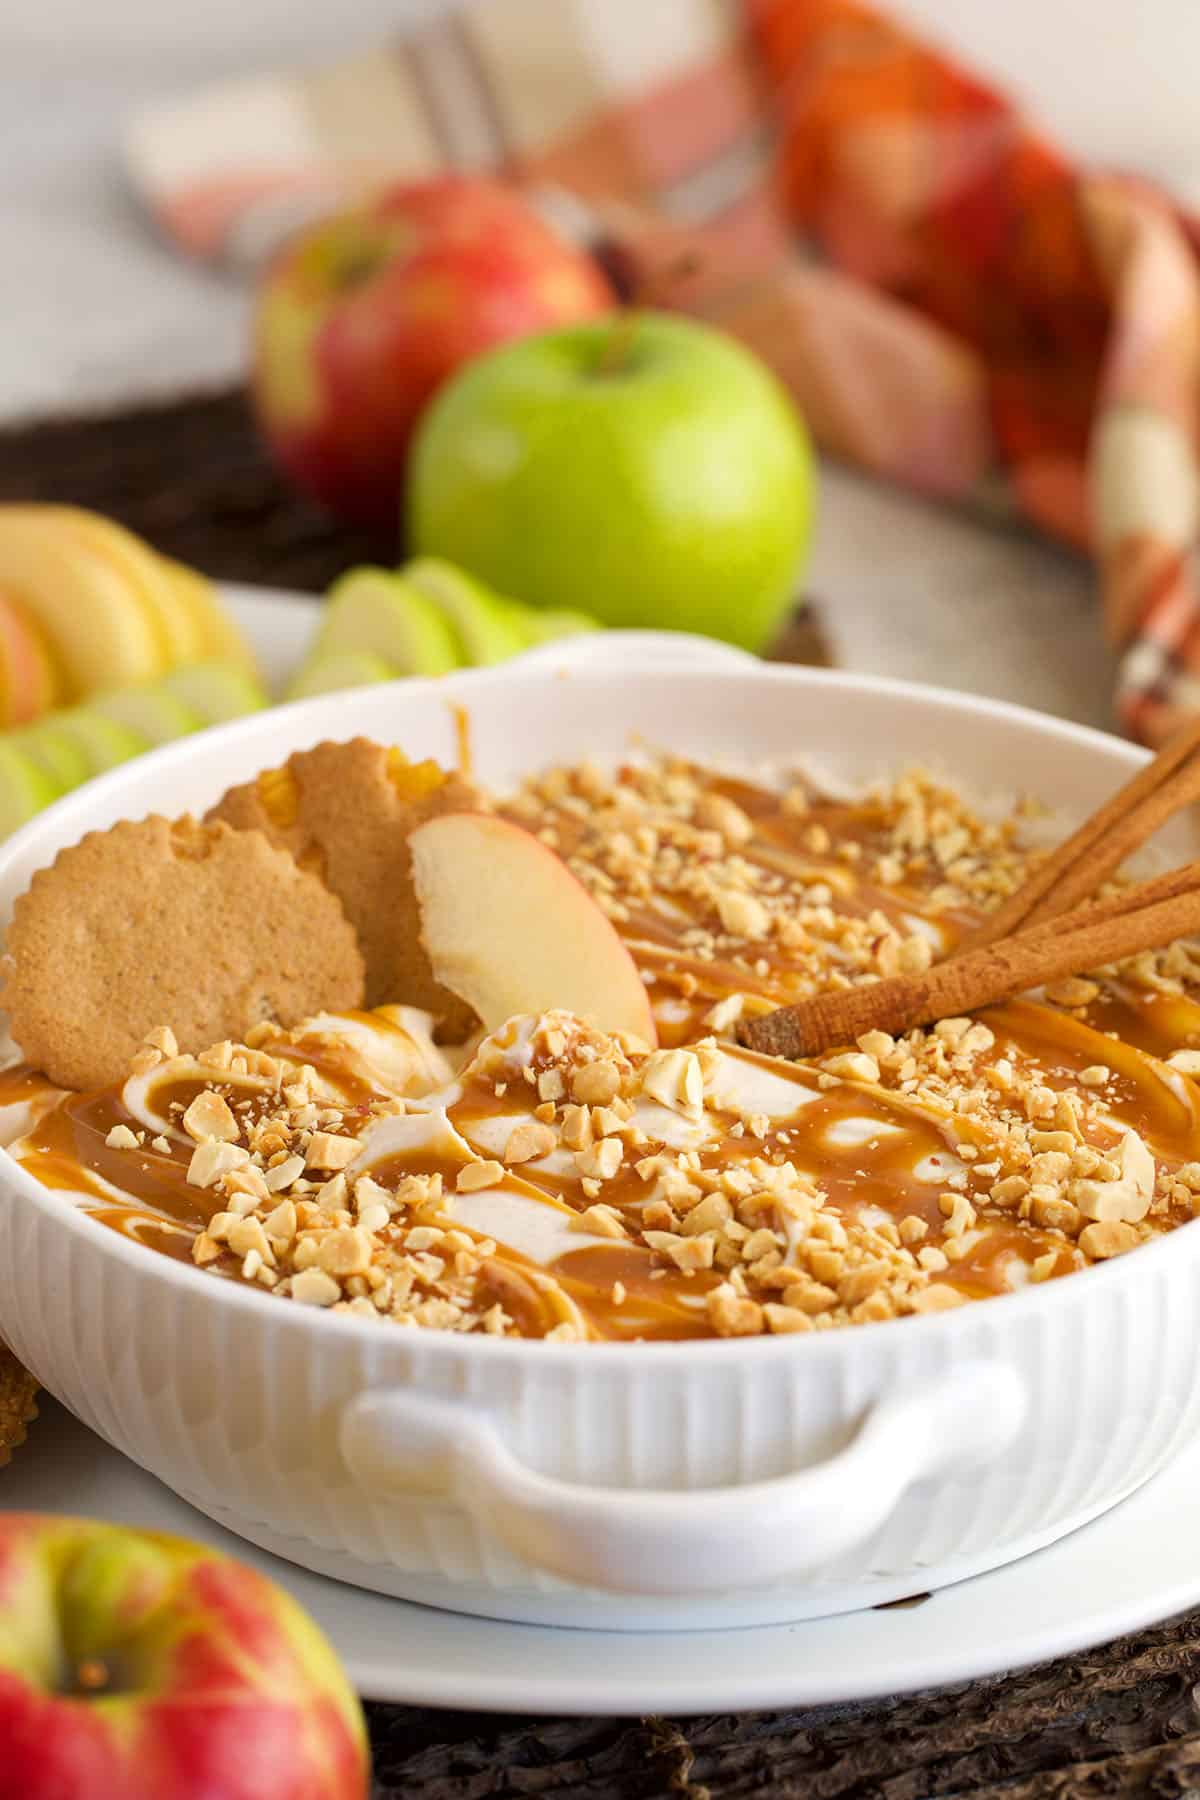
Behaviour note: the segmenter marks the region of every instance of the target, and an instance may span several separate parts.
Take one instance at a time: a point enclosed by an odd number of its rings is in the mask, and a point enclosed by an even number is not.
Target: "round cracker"
[[[225,1038],[239,1039],[264,1018],[290,1025],[317,1012],[362,1005],[364,964],[352,929],[335,894],[259,833],[237,831],[228,825],[154,817],[90,834],[38,873],[16,903],[8,931],[4,999],[13,1035],[26,1059],[64,1088],[87,1089],[121,1081],[147,1033],[166,1022],[184,1050],[196,1051]]]
[[[285,766],[290,778],[286,818],[273,817],[264,797],[277,771],[228,791],[206,817],[262,832],[304,866],[315,870],[338,896],[358,934],[365,960],[367,1005],[408,1004],[430,1011],[439,1022],[441,1037],[461,1043],[478,1023],[471,1008],[434,979],[422,942],[408,836],[419,823],[447,811],[478,810],[478,792],[457,774],[448,774],[424,791],[421,779],[404,780],[415,766],[395,763],[397,753],[360,737],[345,743],[326,742],[290,757]]]

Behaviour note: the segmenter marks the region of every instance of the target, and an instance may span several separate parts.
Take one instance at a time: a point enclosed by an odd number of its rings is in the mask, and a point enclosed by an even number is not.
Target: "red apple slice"
[[[532,834],[494,815],[446,812],[414,828],[409,839],[423,943],[437,980],[473,1008],[489,1031],[515,1014],[560,1008],[591,1018],[602,1030],[631,1032],[652,1046],[658,1041],[649,999],[635,963],[610,921],[564,864]]]
[[[58,692],[58,684],[49,651],[33,623],[16,604],[0,593],[0,725],[6,728],[25,724],[39,717],[54,705]]]
[[[5,505],[0,506],[0,588],[12,595],[44,636],[64,683],[66,700],[76,699],[100,689],[151,680],[165,668],[163,649],[152,617],[125,579],[91,549],[33,507]]]
[[[190,618],[177,603],[163,563],[145,542],[119,523],[84,508],[63,505],[40,504],[6,509],[8,517],[23,516],[38,529],[58,533],[82,547],[137,599],[158,640],[163,668],[200,659],[204,649],[191,628]]]

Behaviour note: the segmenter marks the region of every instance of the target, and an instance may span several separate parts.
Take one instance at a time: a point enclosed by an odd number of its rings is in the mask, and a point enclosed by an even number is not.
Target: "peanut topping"
[[[305,1160],[307,1168],[329,1171],[338,1171],[347,1167],[356,1157],[359,1146],[354,1138],[335,1135],[325,1132],[315,1132],[308,1145]]]
[[[703,1075],[698,1056],[692,1051],[677,1049],[657,1052],[647,1057],[641,1069],[641,1086],[645,1093],[665,1106],[686,1113],[697,1113],[702,1106],[704,1086]]]
[[[466,1165],[458,1173],[456,1184],[457,1191],[463,1193],[479,1191],[495,1185],[502,1181],[504,1174],[503,1166],[499,1162],[489,1159]]]
[[[335,1304],[342,1298],[340,1285],[327,1272],[314,1268],[309,1268],[293,1276],[290,1289],[292,1297],[300,1303],[324,1308]]]
[[[515,1165],[543,1157],[556,1147],[557,1139],[553,1130],[546,1124],[523,1124],[516,1127],[510,1135],[503,1154],[505,1163]]]
[[[573,1099],[582,1105],[606,1106],[620,1093],[621,1081],[620,1071],[614,1063],[603,1060],[581,1064],[574,1075],[571,1089]]]
[[[238,1124],[228,1104],[221,1095],[211,1090],[204,1090],[196,1096],[183,1114],[182,1123],[189,1136],[199,1144],[209,1140],[235,1141],[240,1134]]]
[[[403,1079],[362,1062],[361,1035],[326,1019],[286,1032],[268,1023],[184,1062],[168,1026],[149,1034],[137,1054],[143,1084],[125,1096],[71,1096],[29,1166],[67,1168],[77,1140],[97,1144],[98,1203],[125,1184],[134,1219],[158,1218],[190,1233],[195,1266],[304,1303],[403,1326],[559,1340],[805,1333],[938,1311],[1118,1255],[1200,1213],[1200,1008],[1200,953],[1185,943],[1050,987],[1044,998],[941,1019],[921,1031],[866,1030],[815,1062],[775,1064],[729,1045],[728,1036],[783,1000],[860,988],[940,962],[971,924],[1014,891],[1035,859],[1018,847],[1019,818],[989,824],[928,776],[914,772],[843,805],[796,779],[781,797],[666,756],[644,765],[552,771],[525,786],[504,810],[544,835],[626,938],[652,995],[662,1046],[652,1052],[558,1011],[513,1022],[482,1040],[448,1087],[448,1071]],[[72,1105],[85,1115],[92,1135],[72,1138]]]
[[[1080,1233],[1079,1244],[1085,1254],[1099,1260],[1107,1259],[1135,1248],[1141,1240],[1133,1224],[1119,1221],[1105,1221],[1090,1224]]]

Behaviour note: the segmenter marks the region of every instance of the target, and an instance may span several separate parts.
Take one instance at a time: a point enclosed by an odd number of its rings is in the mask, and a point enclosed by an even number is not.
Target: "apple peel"
[[[514,1015],[560,1009],[588,1018],[605,1031],[630,1033],[653,1048],[658,1039],[648,994],[635,963],[610,920],[558,857],[522,827],[488,813],[447,812],[416,827],[408,837],[422,942],[437,981],[474,1009],[489,1032]]]

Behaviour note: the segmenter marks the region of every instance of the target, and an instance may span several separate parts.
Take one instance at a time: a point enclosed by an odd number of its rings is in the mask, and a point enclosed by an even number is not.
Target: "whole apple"
[[[363,1800],[369,1778],[363,1713],[329,1645],[305,1612],[284,1592],[243,1564],[173,1537],[70,1518],[15,1513],[0,1515],[0,1797],[4,1800],[271,1800]]]
[[[327,219],[289,242],[268,270],[261,290],[255,324],[254,395],[259,424],[278,461],[297,484],[349,520],[395,529],[407,452],[416,419],[438,387],[466,361],[505,341],[608,311],[615,302],[608,282],[593,261],[557,235],[513,190],[483,179],[448,177],[420,184],[393,186],[363,208]]]
[[[664,314],[629,313],[558,330],[492,352],[460,373],[429,408],[414,444],[409,494],[409,526],[413,550],[451,557],[494,588],[536,605],[577,608],[615,626],[645,626],[707,633],[758,651],[766,645],[789,607],[810,535],[815,475],[807,435],[794,405],[767,367],[729,336],[702,325]]]

